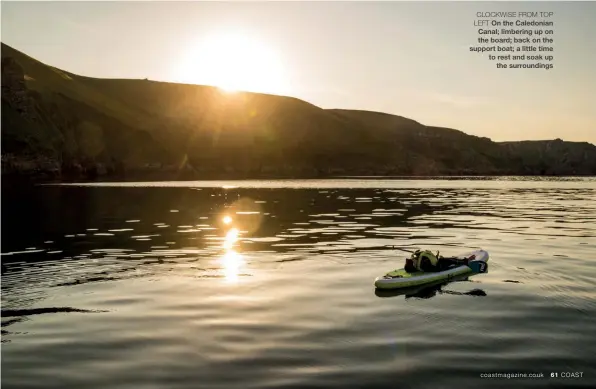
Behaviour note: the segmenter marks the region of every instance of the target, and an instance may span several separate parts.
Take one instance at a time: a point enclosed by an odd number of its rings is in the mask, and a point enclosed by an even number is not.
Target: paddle
[[[399,250],[410,253],[415,253],[415,249],[414,251],[405,249],[395,246],[394,247],[393,245],[389,247],[393,247],[391,248]]]

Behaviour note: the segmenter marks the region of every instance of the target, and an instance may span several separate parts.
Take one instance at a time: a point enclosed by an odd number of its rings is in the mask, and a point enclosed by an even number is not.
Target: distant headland
[[[135,179],[151,179],[314,178],[339,176],[523,175],[596,175],[596,146],[586,142],[567,142],[559,139],[541,141],[495,142],[487,138],[469,135],[455,129],[427,126],[408,118],[377,112],[321,108],[296,98],[244,92],[225,94],[216,87],[158,82],[147,80],[101,79],[79,76],[44,64],[2,43],[2,177],[29,177],[40,180]]]

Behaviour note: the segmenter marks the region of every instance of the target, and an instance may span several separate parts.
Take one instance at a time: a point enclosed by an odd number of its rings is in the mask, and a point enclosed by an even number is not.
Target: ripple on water
[[[593,290],[596,271],[592,265],[596,188],[591,181],[550,184],[469,180],[464,183],[377,181],[381,188],[363,187],[310,189],[321,181],[304,183],[303,189],[246,189],[234,182],[235,189],[204,188],[189,195],[187,188],[93,188],[67,187],[83,199],[102,191],[81,219],[72,216],[47,196],[48,209],[58,210],[59,218],[22,212],[22,216],[41,220],[7,220],[7,226],[29,225],[27,232],[4,239],[11,248],[2,254],[2,309],[71,307],[100,313],[56,312],[3,319],[3,383],[9,387],[89,387],[197,387],[250,388],[311,387],[502,387],[504,380],[478,380],[481,373],[579,370],[593,373],[595,336],[596,294]],[[481,246],[491,253],[489,272],[465,282],[452,283],[426,294],[377,297],[372,287],[373,278],[403,264],[405,254],[393,248],[432,248],[450,255]],[[240,222],[251,217],[254,208],[233,209],[238,218],[231,224],[242,233],[232,245],[242,264],[222,260],[226,254],[226,230],[203,224],[229,210],[230,199],[255,198],[264,217],[255,231]],[[543,380],[507,381],[522,388],[545,384]]]

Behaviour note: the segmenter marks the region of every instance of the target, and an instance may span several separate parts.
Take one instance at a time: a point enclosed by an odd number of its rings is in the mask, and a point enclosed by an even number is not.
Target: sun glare
[[[229,250],[232,248],[237,241],[239,232],[237,228],[232,228],[226,235],[225,239],[224,240],[224,249]]]
[[[180,82],[216,86],[225,91],[246,91],[277,94],[289,94],[285,91],[287,87],[281,61],[275,51],[246,34],[235,33],[214,34],[200,41],[196,45],[189,47],[187,57],[181,62],[177,77]]]
[[[238,279],[240,268],[243,264],[244,260],[240,254],[232,250],[230,250],[222,257],[222,261],[225,278],[227,282],[236,283]]]
[[[231,228],[227,233],[224,239],[223,246],[225,253],[221,259],[226,280],[229,282],[238,282],[239,267],[244,263],[242,256],[233,249],[234,244],[238,241],[239,230],[236,228]]]

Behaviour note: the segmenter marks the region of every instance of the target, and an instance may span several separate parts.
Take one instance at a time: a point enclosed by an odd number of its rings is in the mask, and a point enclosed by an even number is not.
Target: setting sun
[[[228,92],[237,91],[246,91],[277,94],[287,94],[283,66],[277,53],[269,47],[245,34],[238,33],[213,34],[189,47],[186,57],[182,59],[178,72],[177,77],[181,82],[216,86]]]

